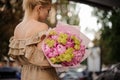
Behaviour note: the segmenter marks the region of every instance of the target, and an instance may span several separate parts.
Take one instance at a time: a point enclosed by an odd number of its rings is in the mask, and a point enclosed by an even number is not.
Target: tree
[[[0,19],[1,17],[0,22],[0,60],[4,59],[3,58],[3,56],[7,56],[8,50],[9,38],[13,35],[13,31],[15,27],[20,21],[21,17],[22,19],[23,14],[21,13],[23,13],[21,5],[22,5],[22,0],[0,0]]]
[[[120,19],[120,11],[119,7],[118,9],[109,10],[109,11],[102,10],[95,8],[94,14],[98,17],[98,23],[101,23],[102,25],[102,26],[101,30],[100,30],[102,34],[101,33],[101,37],[99,41],[98,39],[99,43],[100,47],[101,45],[102,53],[102,58],[103,62],[107,64],[111,64],[115,63],[120,62],[120,57],[119,59],[120,53],[120,49],[119,51],[120,43],[120,32],[119,34],[120,26],[120,21],[119,23]]]

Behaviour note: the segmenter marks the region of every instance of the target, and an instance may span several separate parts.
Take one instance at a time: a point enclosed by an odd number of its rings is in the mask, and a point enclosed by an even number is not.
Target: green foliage
[[[120,31],[119,33],[120,27],[120,21],[119,23],[120,19],[120,9],[116,9],[108,11],[98,10],[100,9],[95,9],[95,10],[94,14],[98,17],[99,21],[98,19],[98,23],[101,23],[102,25],[101,32],[102,32],[100,41],[99,45],[101,46],[102,52],[102,57],[103,63],[108,64],[110,64],[120,62],[120,57],[119,59],[120,53],[120,48],[119,50],[120,44]]]

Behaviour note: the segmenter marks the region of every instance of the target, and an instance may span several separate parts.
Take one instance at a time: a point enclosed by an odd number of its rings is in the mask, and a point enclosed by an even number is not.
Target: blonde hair
[[[46,6],[51,4],[53,2],[50,0],[23,0],[23,9],[24,11],[27,10],[31,12],[34,8],[35,6],[39,4],[43,6]]]

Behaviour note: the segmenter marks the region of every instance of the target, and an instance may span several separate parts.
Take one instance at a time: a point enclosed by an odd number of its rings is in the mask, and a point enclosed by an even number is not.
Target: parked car
[[[75,70],[77,69],[71,69],[66,72],[61,73],[60,76],[61,80],[87,80],[88,75],[86,70],[80,71]]]
[[[20,80],[20,72],[14,68],[10,67],[1,67],[0,70],[0,80]]]
[[[120,80],[120,63],[116,64],[115,64],[111,66],[112,67],[107,70],[103,72],[98,76],[97,80]]]

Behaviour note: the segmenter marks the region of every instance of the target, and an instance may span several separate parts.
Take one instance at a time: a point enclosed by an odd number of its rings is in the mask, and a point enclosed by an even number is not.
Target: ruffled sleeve
[[[30,64],[28,63],[33,64],[39,66],[50,66],[50,65],[45,56],[44,57],[44,53],[43,53],[41,49],[40,51],[37,47],[37,44],[41,42],[43,39],[44,41],[44,39],[46,35],[46,31],[42,31],[40,32],[28,39],[22,40],[18,40],[13,37],[11,37],[9,47],[10,48],[9,51],[8,55],[19,62],[19,63],[23,65],[26,64]]]

